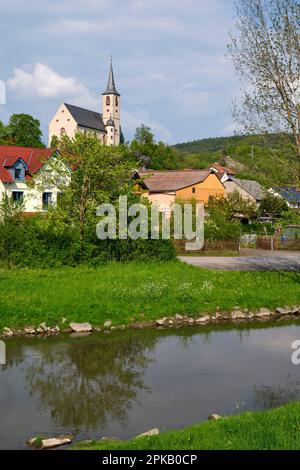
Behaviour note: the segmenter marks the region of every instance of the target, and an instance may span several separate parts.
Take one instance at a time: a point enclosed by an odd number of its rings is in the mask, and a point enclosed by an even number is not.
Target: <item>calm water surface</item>
[[[291,361],[291,343],[296,339],[300,339],[300,323],[289,324],[279,322],[275,324],[232,327],[204,328],[186,328],[164,331],[151,330],[114,332],[110,334],[96,334],[82,338],[61,337],[44,339],[12,339],[7,341],[7,365],[0,368],[0,449],[26,448],[26,440],[34,435],[51,436],[67,433],[75,434],[77,439],[100,438],[104,436],[128,438],[153,427],[162,429],[177,428],[203,421],[212,413],[228,415],[250,410],[270,408],[300,397],[300,366],[294,366]]]

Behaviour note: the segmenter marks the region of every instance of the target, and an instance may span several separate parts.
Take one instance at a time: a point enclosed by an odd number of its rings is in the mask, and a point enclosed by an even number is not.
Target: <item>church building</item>
[[[112,61],[110,58],[110,67],[108,81],[106,89],[102,95],[102,114],[91,110],[65,103],[61,104],[53,118],[49,124],[49,139],[48,143],[49,147],[54,136],[60,139],[64,134],[72,138],[77,132],[88,133],[98,137],[106,146],[119,145],[120,141],[121,128],[120,123],[120,95],[116,89]]]

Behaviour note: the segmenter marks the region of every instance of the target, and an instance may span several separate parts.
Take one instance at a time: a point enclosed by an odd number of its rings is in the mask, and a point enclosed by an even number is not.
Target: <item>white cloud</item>
[[[14,76],[8,80],[7,85],[11,91],[27,96],[36,96],[44,98],[52,98],[66,96],[80,96],[84,97],[89,95],[88,89],[79,81],[73,77],[64,77],[58,74],[47,65],[39,63],[36,63],[33,68],[26,69],[16,68],[14,71]]]

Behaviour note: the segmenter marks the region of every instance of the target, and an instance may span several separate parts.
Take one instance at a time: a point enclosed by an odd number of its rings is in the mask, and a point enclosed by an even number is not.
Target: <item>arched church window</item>
[[[60,135],[63,136],[64,135],[66,131],[65,132],[65,128],[62,127],[60,130]]]
[[[106,105],[109,106],[110,104],[110,98],[108,95],[106,98]]]
[[[118,105],[118,98],[117,95],[115,101],[117,107]]]

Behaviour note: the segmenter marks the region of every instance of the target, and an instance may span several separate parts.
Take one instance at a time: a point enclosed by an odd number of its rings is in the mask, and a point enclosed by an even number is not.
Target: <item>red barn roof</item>
[[[0,146],[0,180],[4,183],[10,183],[15,182],[8,170],[11,166],[13,166],[18,159],[22,159],[26,164],[28,168],[26,178],[30,180],[30,175],[37,173],[47,160],[53,155],[54,151],[51,149],[42,149],[22,147],[6,146]]]

